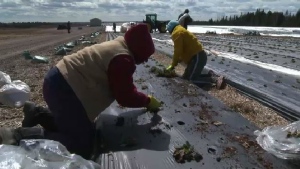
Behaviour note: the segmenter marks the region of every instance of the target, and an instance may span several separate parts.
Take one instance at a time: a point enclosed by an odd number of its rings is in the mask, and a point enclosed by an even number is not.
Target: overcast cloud
[[[101,19],[104,21],[134,21],[143,20],[146,13],[157,13],[160,20],[177,19],[177,16],[187,8],[190,10],[190,15],[196,20],[208,20],[210,17],[215,19],[224,15],[230,15],[239,14],[242,12],[250,12],[254,11],[258,8],[264,8],[265,10],[278,11],[284,11],[288,10],[293,13],[297,11],[300,7],[300,0],[0,0],[0,22],[39,21],[64,21],[69,20],[73,22],[78,21],[89,21],[89,19],[96,17]]]

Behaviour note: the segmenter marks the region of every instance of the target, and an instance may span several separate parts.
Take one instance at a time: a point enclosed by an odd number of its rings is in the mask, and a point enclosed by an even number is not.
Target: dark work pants
[[[202,72],[207,62],[207,55],[205,51],[202,51],[197,54],[198,55],[193,56],[192,60],[190,61],[185,70],[183,76],[183,78],[190,81],[199,86],[213,85],[211,84],[214,83],[215,80],[211,75],[207,74],[202,74]]]
[[[69,85],[56,67],[53,67],[48,73],[44,79],[43,92],[44,98],[53,116],[57,131],[49,130],[45,129],[45,138],[48,139],[57,141],[64,145],[71,153],[75,153],[87,159],[89,158],[92,152],[93,146],[93,140],[95,135],[95,131],[93,123],[87,118],[86,112],[83,106]]]

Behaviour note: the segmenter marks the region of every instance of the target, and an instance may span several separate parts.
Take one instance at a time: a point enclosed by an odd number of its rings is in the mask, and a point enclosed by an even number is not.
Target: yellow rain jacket
[[[179,62],[183,61],[186,64],[188,64],[191,60],[193,56],[194,56],[201,51],[204,50],[202,45],[194,34],[190,32],[180,25],[179,25],[175,27],[171,35],[171,37],[174,43],[174,54],[172,64],[173,67],[177,66]]]

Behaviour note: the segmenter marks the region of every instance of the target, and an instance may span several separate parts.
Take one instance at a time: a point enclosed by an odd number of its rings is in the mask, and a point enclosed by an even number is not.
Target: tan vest
[[[83,105],[87,113],[88,118],[92,121],[98,116],[98,114],[105,110],[115,99],[112,94],[108,81],[107,72],[110,61],[117,55],[122,54],[132,55],[128,49],[128,48],[123,37],[120,36],[114,40],[110,41],[84,48],[76,53],[66,56],[58,62],[57,67],[68,83],[72,88],[75,93]]]

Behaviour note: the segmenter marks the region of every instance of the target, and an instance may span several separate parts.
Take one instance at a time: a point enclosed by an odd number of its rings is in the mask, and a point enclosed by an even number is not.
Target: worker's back
[[[172,36],[172,40],[174,41],[174,46],[176,49],[176,45],[177,41],[176,42],[180,35],[183,42],[179,44],[183,45],[181,46],[178,47],[182,47],[184,55],[185,56],[180,56],[183,58],[181,58],[184,63],[188,64],[192,57],[198,53],[203,50],[203,46],[195,35],[184,28],[180,25],[179,25],[174,28],[174,29],[171,36]]]
[[[178,21],[180,25],[184,27],[186,29],[187,29],[187,25],[193,21],[189,14],[187,13],[184,14],[180,17]]]

